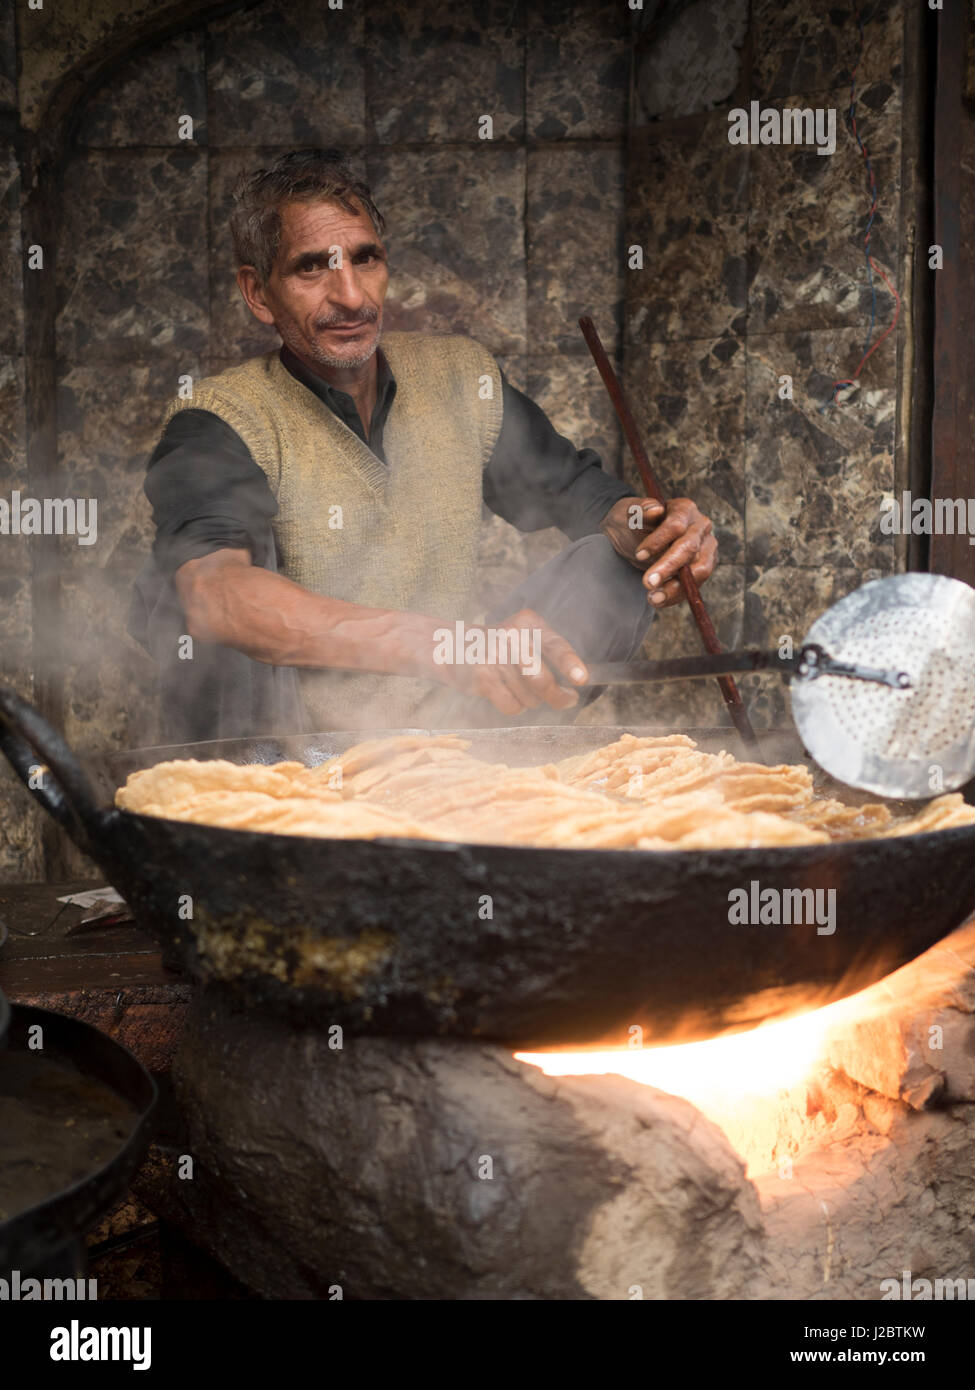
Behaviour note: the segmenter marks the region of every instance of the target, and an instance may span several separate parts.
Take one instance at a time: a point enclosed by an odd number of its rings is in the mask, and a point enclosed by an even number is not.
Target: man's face
[[[245,267],[238,274],[238,282],[253,313],[264,322],[273,322],[286,345],[310,367],[359,367],[368,361],[377,348],[382,325],[382,307],[388,287],[387,253],[365,211],[350,213],[335,203],[293,201],[281,207],[281,239],[277,258],[267,283],[259,285],[255,272]]]

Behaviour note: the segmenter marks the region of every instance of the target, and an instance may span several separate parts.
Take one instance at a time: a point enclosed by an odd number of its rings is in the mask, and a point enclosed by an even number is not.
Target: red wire
[[[847,384],[851,385],[855,383],[868,359],[877,350],[896,327],[899,317],[901,306],[901,299],[897,291],[879,265],[870,257],[870,263],[875,272],[881,277],[895,299],[895,311],[894,316],[889,326],[863,356],[856,370],[851,378],[834,381],[833,386],[834,397],[837,388]]]

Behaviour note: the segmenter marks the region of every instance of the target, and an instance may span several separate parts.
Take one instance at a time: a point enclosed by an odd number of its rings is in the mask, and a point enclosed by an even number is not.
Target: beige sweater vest
[[[272,523],[283,574],[312,592],[363,605],[424,613],[450,621],[466,616],[473,596],[482,505],[482,474],[500,432],[503,406],[500,373],[491,355],[471,338],[388,332],[380,340],[398,387],[384,430],[385,466],[331,410],[283,367],[276,350],[196,384],[192,399],[178,402],[170,410],[197,408],[215,413],[237,432],[267,477],[279,508]],[[411,678],[325,670],[298,671],[310,729],[434,726],[453,701],[450,691],[436,683]]]

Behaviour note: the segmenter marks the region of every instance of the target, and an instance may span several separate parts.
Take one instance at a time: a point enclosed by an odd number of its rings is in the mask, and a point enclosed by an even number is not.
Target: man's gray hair
[[[280,208],[289,201],[329,201],[339,204],[346,212],[355,213],[364,210],[372,222],[379,238],[384,234],[385,220],[374,203],[368,185],[356,176],[346,162],[341,151],[333,149],[304,149],[279,156],[269,167],[241,176],[234,190],[234,206],[230,223],[238,265],[250,265],[256,268],[262,283],[266,283],[274,265],[280,245],[281,229]]]

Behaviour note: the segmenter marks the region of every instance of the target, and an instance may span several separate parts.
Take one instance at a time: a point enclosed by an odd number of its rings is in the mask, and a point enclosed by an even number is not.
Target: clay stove
[[[161,1153],[142,1181],[146,1197],[248,1285],[271,1298],[454,1299],[880,1299],[904,1279],[967,1280],[975,1271],[975,1159],[975,923],[856,998],[744,1038],[721,1041],[733,1060],[728,1089],[688,1085],[689,1098],[613,1074],[551,1076],[501,1046],[464,1041],[353,1037],[244,1011],[212,986],[194,1004],[174,1072],[194,1178],[177,1178],[178,1150]],[[763,1088],[734,1073],[736,1055],[772,1058],[784,1051],[785,1030],[793,1029],[807,1051],[796,1073]],[[643,1049],[647,1077],[660,1061]]]

